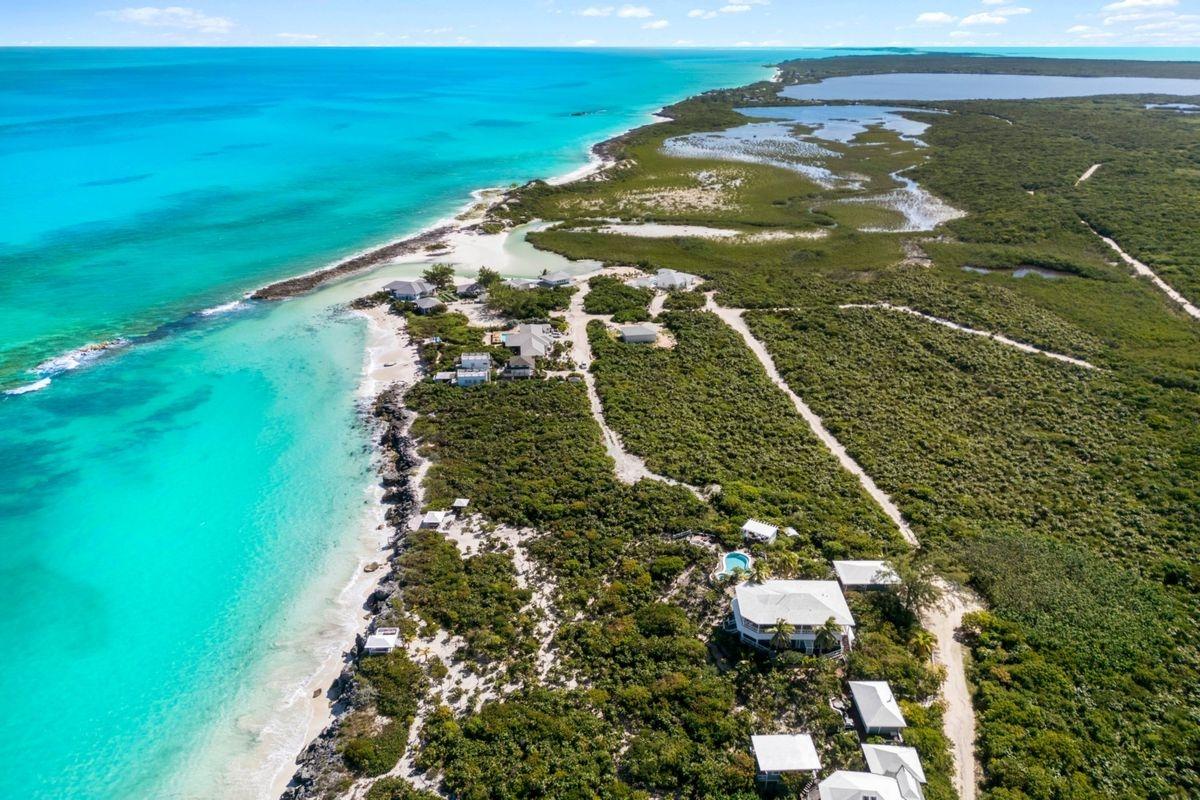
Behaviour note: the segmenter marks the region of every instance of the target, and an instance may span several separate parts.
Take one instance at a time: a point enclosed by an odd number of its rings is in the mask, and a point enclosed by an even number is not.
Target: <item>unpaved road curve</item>
[[[1080,178],[1075,183],[1075,187],[1089,180],[1103,165],[1102,163],[1097,163],[1092,166],[1082,174]]]
[[[975,762],[974,747],[976,727],[970,693],[965,674],[965,647],[954,637],[965,614],[984,609],[977,596],[967,590],[938,580],[943,593],[939,606],[924,613],[922,620],[923,626],[935,636],[940,661],[946,666],[946,678],[942,686],[942,695],[945,703],[944,732],[950,742],[955,763],[954,782],[961,800],[974,800],[976,795],[976,777],[978,770]]]
[[[708,292],[706,307],[742,336],[745,343],[758,359],[770,378],[791,400],[797,411],[820,441],[828,448],[844,469],[856,477],[865,490],[895,524],[906,541],[913,547],[919,546],[918,540],[898,508],[889,496],[878,487],[873,480],[849,454],[844,447],[825,427],[821,419],[784,381],[766,347],[751,333],[743,318],[743,310],[717,306],[712,292]]]
[[[948,320],[920,312],[908,307],[879,302],[868,304],[845,304],[838,307],[843,310],[852,309],[876,309],[887,310],[911,315],[942,326],[961,332],[984,337],[1027,353],[1040,355],[1093,371],[1099,368],[1084,360],[1046,350],[1007,337],[1001,334],[967,327]]]

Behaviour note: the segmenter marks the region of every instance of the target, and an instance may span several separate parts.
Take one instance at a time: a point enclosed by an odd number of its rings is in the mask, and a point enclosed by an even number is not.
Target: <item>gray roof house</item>
[[[894,736],[908,725],[887,681],[850,681],[849,686],[857,716],[864,732],[868,735]]]
[[[626,325],[619,328],[619,334],[622,340],[627,343],[653,343],[657,341],[658,335],[657,330],[648,325]]]
[[[732,604],[734,624],[742,642],[763,649],[772,649],[777,625],[780,620],[793,627],[789,647],[812,654],[817,648],[817,631],[832,619],[841,630],[840,648],[847,649],[853,644],[855,622],[841,589],[835,581],[768,580],[760,584],[744,583],[737,586]]]
[[[536,362],[534,358],[529,356],[511,356],[504,371],[504,377],[509,378],[532,378],[536,369]]]
[[[905,800],[901,794],[899,785],[894,778],[869,773],[838,770],[821,781],[818,786],[820,800]]]
[[[677,291],[689,289],[699,282],[699,278],[693,275],[664,268],[658,270],[653,280],[656,288],[666,291]]]
[[[423,314],[427,314],[432,312],[443,305],[440,300],[434,297],[422,297],[415,300],[415,304],[417,312]]]
[[[415,280],[400,280],[391,282],[385,286],[384,290],[389,292],[397,300],[411,302],[431,295],[436,291],[436,287],[423,279]]]
[[[875,744],[861,744],[861,746],[868,769],[872,774],[883,775],[896,779],[901,793],[905,800],[923,800],[924,796],[920,785],[927,783],[918,751],[914,748],[903,746]]]
[[[477,282],[472,282],[456,287],[455,292],[459,297],[468,298],[474,298],[479,297],[487,291],[484,286]]]

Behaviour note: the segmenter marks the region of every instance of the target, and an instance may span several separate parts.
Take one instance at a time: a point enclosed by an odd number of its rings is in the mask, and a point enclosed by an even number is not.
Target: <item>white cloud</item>
[[[593,39],[582,39],[574,42],[574,46],[579,47],[588,47],[596,45],[597,41]]]
[[[746,4],[730,4],[724,6],[719,9],[721,13],[743,13],[751,10],[751,6]]]
[[[940,12],[924,12],[918,15],[916,19],[916,23],[926,25],[951,24],[957,20],[957,17],[947,13],[938,11]]]
[[[1095,30],[1092,27],[1080,24],[1071,27],[1065,32],[1072,34],[1083,34]]]
[[[1015,6],[1008,6],[995,9],[991,13],[1006,17],[1024,15],[1032,13],[1032,9],[1027,7]]]
[[[981,12],[964,17],[960,24],[965,26],[980,25],[986,24],[991,25],[1006,24],[1009,19],[1005,16],[990,12]]]
[[[1102,10],[1111,11],[1140,8],[1165,8],[1178,6],[1178,0],[1119,0],[1119,2],[1110,3],[1104,6]]]
[[[993,6],[1002,5],[1009,0],[982,0],[982,4],[986,6]]]
[[[315,34],[299,33],[282,32],[275,34],[276,38],[291,41],[311,41],[319,39],[321,37]]]
[[[204,33],[228,33],[234,26],[233,21],[222,17],[210,16],[191,8],[173,6],[169,7],[132,7],[101,12],[102,15],[118,21],[149,27],[182,29]]]
[[[717,16],[717,12],[700,9],[693,9],[687,13],[688,18],[711,19]]]
[[[611,6],[604,6],[602,7],[592,6],[586,8],[579,12],[578,12],[580,16],[589,17],[606,17],[611,15],[615,9]]]
[[[617,12],[617,16],[623,18],[646,18],[653,17],[654,13],[648,8],[644,6],[624,5]]]
[[[644,23],[641,27],[644,29],[655,30],[666,29],[669,25],[669,21],[662,19],[656,20]]]

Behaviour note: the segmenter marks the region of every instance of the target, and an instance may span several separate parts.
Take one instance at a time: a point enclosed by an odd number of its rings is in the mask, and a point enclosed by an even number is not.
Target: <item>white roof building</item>
[[[568,285],[572,282],[572,277],[567,273],[563,271],[556,271],[545,274],[539,281],[542,286],[553,287]]]
[[[855,622],[839,586],[835,581],[805,581],[771,580],[760,584],[744,583],[737,586],[733,603],[734,620],[742,642],[765,648],[773,647],[777,623],[781,620],[792,627],[791,648],[814,653],[817,645],[817,631],[832,619],[841,629],[842,635],[838,647],[848,647],[853,643]]]
[[[505,347],[518,356],[535,357],[545,357],[553,345],[552,329],[549,325],[541,324],[523,324],[504,334],[503,339]]]
[[[420,519],[419,527],[423,529],[438,529],[445,521],[448,516],[448,511],[429,511]]]
[[[833,562],[833,567],[839,581],[844,589],[873,589],[884,588],[900,583],[900,578],[892,566],[883,560],[839,560]]]
[[[783,773],[816,771],[821,768],[821,763],[811,736],[807,734],[783,734],[779,735],[752,735],[752,744],[759,772],[769,778],[773,778]]]
[[[870,773],[896,777],[903,773],[908,773],[919,783],[926,783],[926,778],[918,752],[915,748],[904,746],[876,744],[862,744],[861,747]]]
[[[869,773],[838,770],[819,783],[818,788],[820,800],[905,800],[900,791],[899,785],[894,778]]]
[[[452,504],[452,508],[456,510],[461,510],[465,509],[469,506],[470,502],[470,498],[456,498]]]
[[[857,713],[865,731],[869,734],[874,733],[888,734],[897,732],[904,728],[907,724],[889,685],[886,681],[849,681],[849,687]]]
[[[456,385],[460,387],[468,387],[488,382],[490,379],[490,370],[479,370],[465,369],[459,368],[456,373]]]
[[[778,527],[755,519],[748,519],[742,527],[741,530],[746,539],[771,544],[776,538],[778,531]]]
[[[699,281],[696,276],[664,268],[659,270],[653,280],[656,287],[661,290],[670,291],[686,290]]]
[[[437,288],[432,284],[422,279],[415,280],[401,280],[390,282],[383,288],[393,295],[396,299],[414,301],[420,298],[433,294]]]
[[[373,655],[385,654],[391,652],[397,645],[399,634],[399,628],[379,628],[365,640],[364,652]]]
[[[459,359],[459,368],[469,370],[487,370],[491,368],[492,362],[490,354],[486,353],[472,352],[474,353],[463,353]]]

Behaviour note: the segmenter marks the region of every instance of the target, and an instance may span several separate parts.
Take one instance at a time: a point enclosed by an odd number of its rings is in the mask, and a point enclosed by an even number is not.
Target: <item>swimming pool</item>
[[[736,572],[749,572],[753,560],[749,554],[739,551],[725,553],[721,558],[721,568],[714,575],[714,577],[720,578],[733,576]]]

